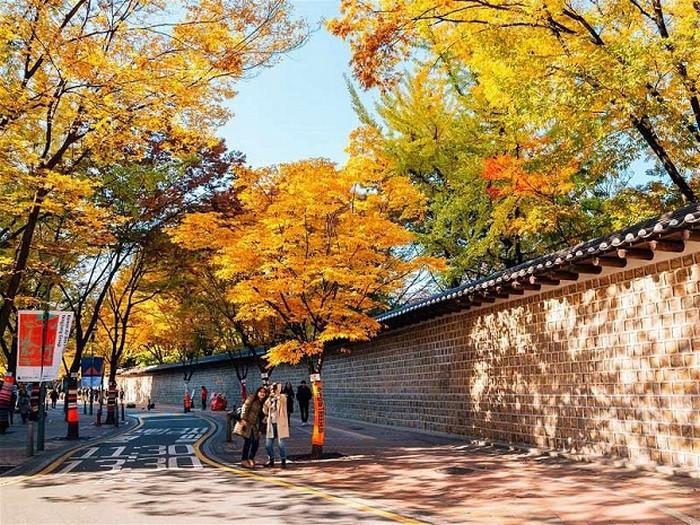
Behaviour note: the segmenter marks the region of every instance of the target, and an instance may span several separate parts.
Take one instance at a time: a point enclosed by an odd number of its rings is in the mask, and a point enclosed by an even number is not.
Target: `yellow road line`
[[[282,487],[323,499],[357,510],[377,515],[395,522],[412,525],[426,525],[426,522],[419,521],[413,518],[387,511],[358,502],[351,499],[331,494],[324,491],[304,484],[294,483],[273,477],[259,474],[249,470],[238,469],[216,461],[205,455],[201,450],[201,444],[215,432],[215,427],[214,427],[194,443],[193,447],[196,455],[200,461],[213,467],[233,473],[242,477],[253,479]],[[211,421],[209,418],[203,418]]]
[[[140,417],[137,425],[132,428],[124,429],[124,431],[109,435],[94,441],[91,441],[82,446],[70,450],[60,456],[55,460],[38,472],[31,474],[8,479],[7,481],[0,481],[0,487],[12,485],[32,478],[41,476],[49,473],[56,469],[58,466],[71,456],[83,450],[102,443],[124,434],[135,430],[143,426],[143,421]]]

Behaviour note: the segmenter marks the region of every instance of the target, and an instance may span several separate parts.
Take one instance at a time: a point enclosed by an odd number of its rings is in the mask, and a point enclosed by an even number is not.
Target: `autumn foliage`
[[[329,22],[330,31],[350,43],[355,76],[364,87],[394,88],[407,61],[430,65],[437,75],[446,75],[461,95],[473,95],[492,112],[508,116],[511,122],[527,126],[533,138],[553,131],[570,135],[568,147],[576,149],[582,140],[583,152],[597,142],[616,141],[621,160],[629,153],[630,144],[636,146],[635,156],[652,155],[686,200],[697,200],[691,179],[700,162],[700,98],[697,81],[700,64],[700,34],[697,29],[698,5],[694,0],[672,2],[631,0],[571,3],[563,0],[486,2],[479,0],[342,0],[340,17]]]
[[[244,322],[255,322],[270,318],[278,320],[284,329],[284,341],[269,350],[267,357],[271,364],[304,362],[312,372],[321,370],[324,348],[332,342],[365,340],[377,332],[379,325],[369,314],[382,308],[380,297],[400,289],[408,275],[435,262],[425,259],[403,260],[395,250],[411,242],[413,237],[401,222],[417,218],[422,198],[406,180],[380,178],[376,172],[354,168],[338,169],[328,160],[310,160],[273,167],[240,171],[236,182],[244,212],[237,220],[227,221],[214,214],[188,216],[174,236],[185,247],[215,246],[214,262],[219,268],[219,275],[232,283],[228,297],[239,306],[238,319]]]
[[[277,63],[284,53],[302,44],[306,36],[305,22],[292,18],[290,5],[283,0],[202,0],[183,2],[112,0],[97,2],[83,0],[42,2],[34,0],[0,2],[0,189],[0,340],[6,357],[10,360],[12,320],[29,275],[37,269],[40,286],[28,286],[45,296],[61,280],[51,265],[40,264],[42,237],[53,238],[55,245],[72,235],[72,243],[65,244],[98,254],[92,247],[116,244],[112,231],[119,220],[130,224],[129,214],[137,209],[126,207],[113,195],[142,176],[143,208],[168,213],[169,199],[176,200],[197,188],[175,182],[167,191],[149,196],[149,170],[114,179],[119,166],[147,163],[155,142],[168,154],[181,159],[218,146],[215,130],[231,115],[223,102],[235,96],[235,83],[259,68]],[[91,322],[79,339],[86,341],[96,324]],[[62,272],[66,274],[68,261],[61,260]],[[82,343],[78,342],[77,364]]]

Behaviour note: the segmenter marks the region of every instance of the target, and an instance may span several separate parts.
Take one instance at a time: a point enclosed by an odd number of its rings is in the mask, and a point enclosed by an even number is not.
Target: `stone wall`
[[[135,403],[140,406],[145,405],[149,399],[156,404],[182,404],[185,388],[185,382],[182,368],[169,367],[162,370],[155,369],[145,372],[131,371],[118,377],[119,388],[124,388],[126,401]],[[230,360],[222,360],[217,363],[209,363],[197,366],[189,382],[188,388],[195,391],[195,401],[198,408],[200,401],[200,389],[202,385],[206,386],[210,394],[223,393],[229,401],[229,405],[241,405],[241,391],[234,367]],[[295,388],[303,380],[309,381],[304,369],[282,366],[273,371],[270,381],[291,381]],[[249,366],[246,380],[249,393],[253,392],[261,383],[260,373],[256,365],[251,361],[239,360],[240,366]]]
[[[700,255],[697,251],[668,260],[611,274],[471,311],[456,313],[384,333],[371,342],[355,346],[350,354],[330,355],[324,366],[325,393],[329,414],[374,422],[562,450],[584,457],[606,455],[627,458],[636,463],[656,463],[700,471]],[[129,389],[139,381],[159,397],[181,400],[183,376],[172,373],[124,377]],[[195,372],[192,384],[221,384],[232,399],[238,397],[235,376],[230,365]],[[293,380],[295,385],[307,375],[303,369],[282,368],[274,372],[273,380]]]

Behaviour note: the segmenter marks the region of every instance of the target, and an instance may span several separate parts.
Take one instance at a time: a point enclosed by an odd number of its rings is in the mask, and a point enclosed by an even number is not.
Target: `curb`
[[[8,482],[7,478],[19,476],[32,476],[43,470],[57,459],[64,455],[87,445],[95,441],[112,437],[121,433],[132,430],[134,423],[138,423],[138,418],[130,414],[126,414],[126,418],[129,420],[127,428],[118,427],[100,436],[92,437],[88,439],[75,442],[61,447],[45,455],[35,456],[23,463],[12,468],[0,474],[0,486]]]

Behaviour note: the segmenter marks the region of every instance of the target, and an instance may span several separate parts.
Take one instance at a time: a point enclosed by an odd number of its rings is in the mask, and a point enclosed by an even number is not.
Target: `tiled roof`
[[[549,272],[566,269],[569,265],[581,263],[594,257],[603,256],[619,249],[629,248],[642,243],[663,238],[684,229],[692,229],[700,227],[700,204],[696,203],[654,219],[648,220],[612,234],[582,243],[495,273],[481,279],[473,281],[433,296],[384,313],[375,317],[376,321],[393,324],[402,317],[419,313],[448,302],[474,294],[482,294],[496,288],[530,276],[545,275]]]
[[[138,367],[127,369],[121,369],[118,371],[119,375],[144,374],[161,372],[187,368],[191,366],[199,368],[208,365],[213,365],[231,360],[236,360],[250,357],[250,352],[243,350],[235,350],[230,357],[228,353],[222,353],[201,357],[194,361],[190,364],[181,362],[153,365],[142,367]]]

